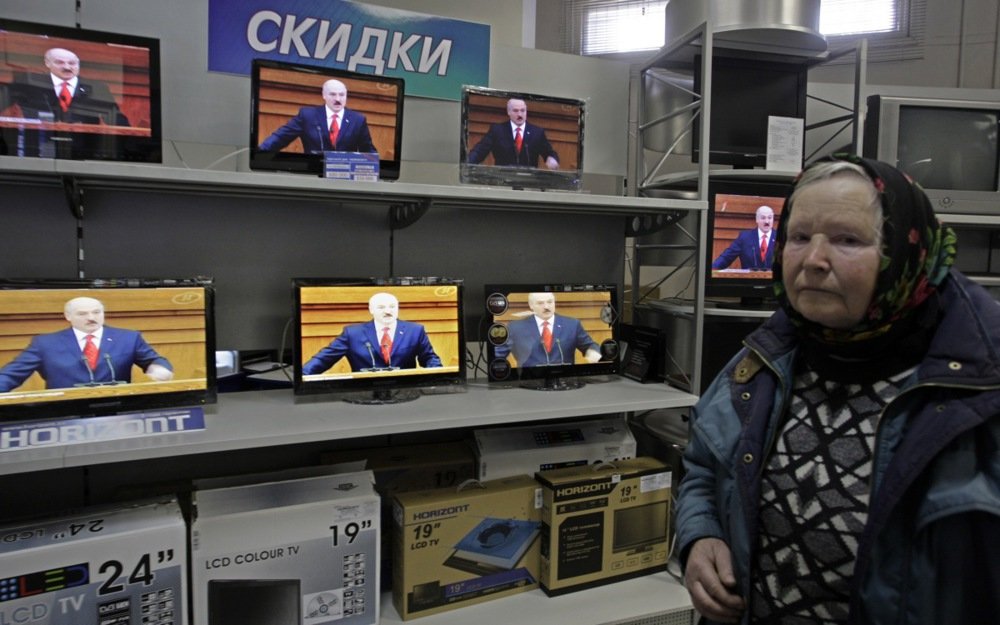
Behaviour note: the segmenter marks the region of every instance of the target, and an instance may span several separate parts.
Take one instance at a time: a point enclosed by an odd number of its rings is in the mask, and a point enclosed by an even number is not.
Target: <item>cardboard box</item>
[[[195,491],[193,495],[191,539],[193,621],[203,625],[269,624],[280,625],[295,623],[303,625],[338,622],[360,625],[375,624],[379,619],[379,499],[374,490],[372,472],[360,472]]]
[[[443,489],[398,493],[393,502],[393,602],[401,618],[405,620],[512,595],[538,587],[540,494],[537,483],[528,476],[516,476],[461,489]]]
[[[187,562],[186,529],[180,509],[173,498],[161,500],[86,509],[65,516],[3,527],[0,532],[0,623],[42,625],[181,625],[186,623]]]
[[[367,153],[332,151],[324,151],[324,177],[330,179],[373,181],[379,181],[380,165],[379,155],[375,153]]]
[[[478,466],[478,480],[485,481],[515,475],[533,475],[538,471],[634,458],[636,454],[636,441],[623,417],[610,417],[601,419],[575,422],[474,430]]]
[[[536,476],[543,490],[542,536],[540,581],[543,591],[552,596],[665,570],[669,553],[669,533],[671,472],[663,462],[648,456],[614,463],[539,472]]]
[[[392,509],[392,495],[398,492],[449,487],[455,487],[469,479],[475,477],[475,457],[471,447],[467,442],[448,442],[333,451],[321,454],[320,462],[337,466],[371,470],[374,475],[376,491],[382,496],[381,549],[381,582],[383,590],[391,587],[392,570],[391,561]]]

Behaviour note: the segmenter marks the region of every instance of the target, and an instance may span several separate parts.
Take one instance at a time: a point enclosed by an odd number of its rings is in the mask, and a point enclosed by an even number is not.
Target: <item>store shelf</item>
[[[205,430],[150,435],[107,441],[85,442],[0,452],[0,475],[20,474],[44,470],[284,445],[405,433],[508,424],[605,414],[691,406],[698,398],[663,384],[642,384],[623,378],[616,377],[606,381],[588,383],[580,389],[558,392],[547,392],[516,388],[492,388],[484,383],[469,383],[466,392],[422,396],[410,403],[383,405],[359,405],[336,401],[313,401],[297,404],[290,389],[221,394],[217,404],[205,408]]]
[[[420,625],[466,625],[470,623],[498,624],[543,623],[547,625],[600,625],[642,623],[646,625],[678,625],[695,623],[695,617],[688,592],[681,584],[667,573],[660,573],[626,581],[614,583],[556,597],[548,597],[540,589],[476,605],[466,606],[452,611],[419,618]],[[384,593],[379,620],[381,624],[403,623],[391,602],[390,593]],[[585,610],[580,609],[582,602],[587,606]]]
[[[636,215],[664,213],[676,210],[704,210],[705,203],[694,200],[669,200],[555,191],[516,190],[507,188],[466,185],[453,186],[381,181],[375,182],[332,180],[316,176],[269,172],[226,172],[169,167],[160,165],[21,158],[0,156],[0,182],[61,186],[68,177],[80,188],[146,192],[161,192],[255,198],[270,197],[329,201],[370,203],[382,208],[396,204],[431,206],[459,206],[469,209]]]

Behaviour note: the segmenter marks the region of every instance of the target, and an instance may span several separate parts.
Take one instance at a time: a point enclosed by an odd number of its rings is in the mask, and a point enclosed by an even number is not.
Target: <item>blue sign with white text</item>
[[[407,95],[456,100],[460,99],[462,85],[489,85],[490,25],[475,23],[343,0],[209,0],[209,71],[249,74],[253,57],[328,67],[370,74],[400,77],[405,80]]]

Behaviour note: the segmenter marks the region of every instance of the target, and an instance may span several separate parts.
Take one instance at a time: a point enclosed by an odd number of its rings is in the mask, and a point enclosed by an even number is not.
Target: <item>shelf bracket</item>
[[[646,214],[636,215],[627,219],[626,224],[626,236],[633,237],[641,236],[651,234],[673,225],[682,219],[686,213],[685,211],[676,210],[653,214]]]
[[[393,204],[389,206],[389,221],[392,229],[401,229],[409,226],[415,223],[428,212],[433,202],[429,197],[417,200]]]
[[[63,176],[62,179],[65,196],[71,213],[76,219],[82,219],[84,215],[83,197],[84,193],[76,178],[72,176]]]

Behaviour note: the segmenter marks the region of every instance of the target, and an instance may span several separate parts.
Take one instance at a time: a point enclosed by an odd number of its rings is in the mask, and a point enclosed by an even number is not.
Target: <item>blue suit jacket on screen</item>
[[[305,153],[317,153],[330,150],[371,153],[377,151],[372,142],[366,119],[364,114],[345,108],[335,147],[330,145],[325,106],[302,107],[296,116],[279,128],[261,143],[259,147],[260,151],[276,151],[282,149],[297,138],[301,140]]]
[[[587,333],[578,319],[558,315],[554,315],[552,332],[553,336],[551,351],[547,354],[543,346],[541,337],[534,315],[526,318],[508,322],[508,342],[495,348],[494,353],[498,358],[506,358],[507,354],[512,353],[519,367],[541,366],[559,364],[570,364],[574,362],[574,353],[577,349],[583,354],[589,349],[599,350],[599,346]]]
[[[735,260],[739,258],[742,269],[755,270],[768,270],[772,269],[774,244],[776,239],[776,232],[774,228],[769,232],[768,249],[765,259],[761,262],[760,253],[760,243],[757,237],[757,229],[742,231],[737,237],[712,263],[712,269],[725,269]]]
[[[506,166],[539,167],[539,161],[550,156],[558,160],[558,155],[547,138],[544,129],[525,122],[522,140],[522,149],[519,154],[515,149],[514,140],[509,121],[493,124],[483,137],[470,151],[467,157],[468,163],[479,164],[492,152],[495,165]]]
[[[377,334],[374,323],[370,322],[346,326],[341,334],[303,365],[303,374],[307,375],[324,373],[346,355],[353,371],[392,366],[406,369],[415,368],[419,362],[420,366],[426,368],[442,366],[441,360],[435,352],[423,326],[417,323],[397,320],[389,361],[383,359],[380,348],[380,338]]]
[[[8,392],[18,387],[36,371],[46,380],[46,388],[64,388],[91,382],[130,381],[133,364],[144,370],[151,364],[160,364],[168,369],[172,368],[168,360],[160,356],[143,338],[140,332],[105,326],[99,347],[98,362],[91,376],[72,328],[34,337],[27,348],[0,370],[0,392]]]

